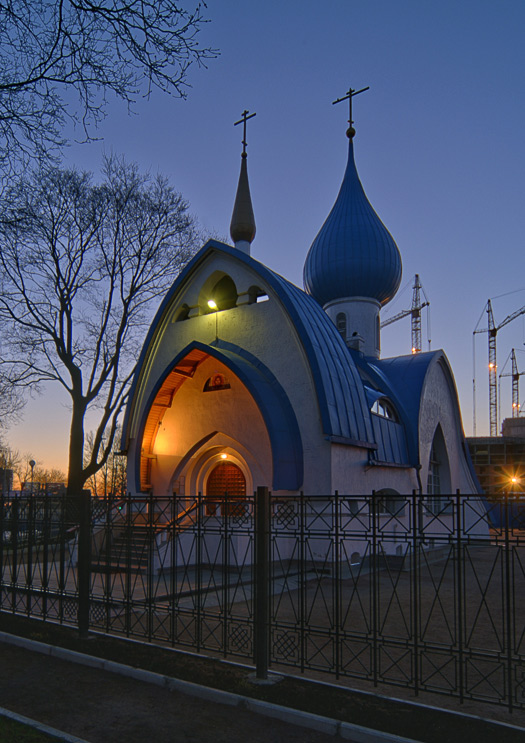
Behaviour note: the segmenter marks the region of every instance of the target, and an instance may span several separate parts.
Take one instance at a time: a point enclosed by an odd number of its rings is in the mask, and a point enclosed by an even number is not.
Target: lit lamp
[[[217,310],[218,308],[217,304],[216,304],[215,300],[211,299],[209,299],[207,303],[209,308],[213,310]]]

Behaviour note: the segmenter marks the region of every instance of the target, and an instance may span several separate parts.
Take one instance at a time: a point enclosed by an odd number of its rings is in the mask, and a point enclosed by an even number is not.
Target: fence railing
[[[480,496],[341,496],[274,497],[261,487],[253,497],[239,498],[171,497],[124,498],[117,501],[58,497],[2,498],[0,512],[0,610],[77,626],[81,633],[96,630],[254,662],[261,678],[273,667],[322,672],[351,679],[503,705],[525,709],[525,495],[500,495],[489,502]]]

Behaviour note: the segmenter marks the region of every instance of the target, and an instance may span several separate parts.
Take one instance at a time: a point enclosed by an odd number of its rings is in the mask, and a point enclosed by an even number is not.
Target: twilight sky
[[[412,278],[417,271],[431,304],[431,349],[444,348],[455,374],[466,435],[473,435],[473,333],[488,298],[492,298],[496,324],[525,304],[524,241],[525,3],[521,0],[372,0],[207,0],[209,22],[201,36],[201,44],[220,48],[221,55],[206,68],[190,71],[191,88],[185,101],[158,94],[139,102],[132,117],[119,103],[112,103],[99,133],[101,141],[88,145],[73,145],[65,152],[65,163],[97,172],[103,151],[123,154],[146,170],[164,173],[187,200],[204,227],[229,243],[230,220],[240,164],[242,128],[232,126],[245,108],[258,114],[248,125],[248,166],[257,231],[251,255],[302,287],[302,268],[307,251],[335,201],[347,160],[347,104],[330,105],[350,88],[371,88],[354,99],[355,150],[358,172],[370,202],[397,242],[403,261],[403,277],[397,297],[382,311],[382,319],[410,307]],[[5,436],[12,446],[29,453],[46,467],[66,467],[69,418],[66,396],[50,386],[45,395],[29,402],[22,422]],[[477,335],[476,346],[477,435],[488,435],[487,335]],[[516,348],[520,372],[525,370],[525,314],[498,333],[498,363],[500,372],[512,347]],[[408,317],[382,330],[382,356],[410,353],[410,322]],[[501,379],[501,418],[510,416],[510,378]],[[423,315],[424,349],[428,349]]]

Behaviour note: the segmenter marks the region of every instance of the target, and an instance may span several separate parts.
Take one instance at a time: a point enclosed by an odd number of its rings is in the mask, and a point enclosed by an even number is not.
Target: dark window
[[[393,489],[385,488],[374,492],[374,496],[376,499],[377,513],[380,514],[394,516],[399,518],[405,516],[405,511],[406,499]]]
[[[336,326],[338,331],[341,335],[346,342],[347,327],[347,323],[346,314],[341,312],[336,315]]]
[[[440,426],[437,427],[431,449],[429,460],[427,482],[427,503],[430,511],[435,514],[446,513],[450,512],[452,504],[449,498],[442,494],[449,494],[451,489],[450,478],[450,472],[447,453],[443,435]]]

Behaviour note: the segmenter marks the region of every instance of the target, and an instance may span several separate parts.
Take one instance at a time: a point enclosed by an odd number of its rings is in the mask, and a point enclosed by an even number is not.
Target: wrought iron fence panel
[[[96,629],[122,633],[130,637],[167,642],[175,645],[245,658],[253,656],[253,496],[240,503],[226,498],[211,503],[203,498],[127,498],[104,504],[94,525],[92,551],[93,555],[91,624]]]
[[[0,610],[62,622],[76,619],[76,605],[77,585],[74,564],[77,534],[74,505],[63,496],[13,496],[1,495],[0,500],[0,581],[1,585]]]
[[[81,499],[53,496],[3,497],[0,502],[0,610],[80,626],[82,555],[88,555],[88,625],[91,629],[254,662],[329,673],[339,677],[476,700],[525,709],[525,500],[524,496],[390,495],[349,496],[337,494],[330,496],[270,497],[267,514],[256,529],[256,498],[155,496],[90,499],[88,552],[81,545]],[[266,570],[257,569],[257,555],[268,554]],[[268,546],[261,552],[261,538]]]

